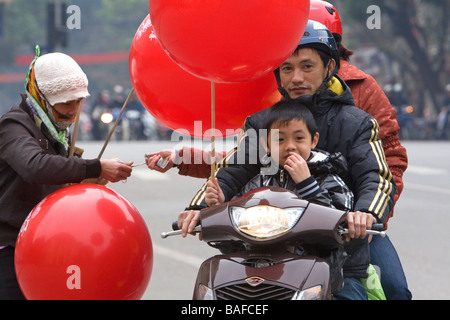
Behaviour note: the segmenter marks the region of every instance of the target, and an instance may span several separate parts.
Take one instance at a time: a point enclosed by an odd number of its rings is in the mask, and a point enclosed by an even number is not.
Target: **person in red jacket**
[[[310,19],[321,22],[332,32],[338,47],[340,59],[340,67],[338,74],[346,83],[350,87],[356,106],[374,117],[380,126],[379,137],[383,143],[383,147],[387,163],[392,174],[397,187],[394,202],[396,203],[400,196],[403,189],[403,175],[408,165],[407,151],[401,144],[398,134],[400,129],[396,117],[396,112],[382,89],[371,75],[367,74],[349,62],[354,52],[345,47],[342,41],[343,34],[342,23],[338,12],[332,4],[326,1],[318,0],[310,0]],[[402,266],[396,251],[389,238],[374,237],[370,244],[371,255],[370,260],[372,265],[377,265],[381,271],[381,281],[387,300],[410,300],[412,296],[408,288]],[[393,216],[393,209],[389,217]]]

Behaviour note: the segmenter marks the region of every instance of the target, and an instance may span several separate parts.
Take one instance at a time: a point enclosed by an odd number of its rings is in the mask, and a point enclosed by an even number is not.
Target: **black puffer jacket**
[[[345,182],[353,192],[355,196],[354,210],[371,213],[375,216],[380,224],[385,222],[394,205],[395,184],[386,162],[381,142],[378,138],[378,124],[374,118],[365,112],[355,107],[352,95],[349,88],[337,75],[328,85],[328,89],[320,97],[314,96],[305,96],[298,99],[302,103],[307,105],[313,113],[320,135],[317,148],[333,154],[339,152],[344,156],[348,164],[348,173],[344,178]],[[240,192],[241,188],[256,175],[260,173],[261,165],[258,155],[262,153],[258,135],[263,123],[265,116],[271,110],[268,108],[247,117],[238,141],[238,147],[227,155],[223,162],[218,165],[217,178],[227,201],[234,195]],[[204,192],[206,188],[202,188],[193,199],[187,209],[200,209],[206,207],[204,200]]]
[[[346,211],[352,210],[354,198],[352,193],[340,177],[345,175],[347,170],[345,159],[339,153],[331,155],[326,152],[318,150],[313,150],[307,162],[311,175],[309,178],[296,184],[286,170],[280,168],[276,174],[272,175],[264,175],[260,174],[251,179],[243,188],[239,194],[233,198],[237,198],[252,190],[266,186],[278,186],[294,192],[300,198],[322,205]]]
[[[345,211],[352,211],[354,198],[352,193],[340,177],[340,175],[345,175],[347,170],[346,162],[340,153],[331,155],[325,152],[317,150],[313,150],[310,157],[307,162],[312,176],[297,184],[292,179],[287,171],[281,169],[274,175],[257,175],[246,184],[240,193],[233,198],[237,198],[252,190],[266,186],[278,186],[294,192],[300,198],[322,205]],[[348,255],[343,268],[343,273],[344,277],[348,277],[363,278],[367,277],[367,271],[370,259],[369,248],[367,239],[353,239],[344,245],[344,249]]]
[[[42,132],[34,121],[33,114],[25,100],[26,96],[22,96],[22,102],[19,107],[14,107],[0,118],[0,246],[15,246],[16,239],[22,224],[32,209],[49,194],[61,188],[67,183],[76,183],[88,178],[94,178],[100,176],[101,166],[99,159],[86,160],[75,157],[67,158],[67,153],[62,144],[51,137],[46,127],[42,124]]]

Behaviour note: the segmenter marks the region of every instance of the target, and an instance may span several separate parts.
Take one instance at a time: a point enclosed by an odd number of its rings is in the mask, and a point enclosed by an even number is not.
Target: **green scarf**
[[[56,129],[46,113],[31,95],[27,90],[27,98],[28,96],[27,102],[29,102],[29,106],[31,107],[34,114],[34,119],[37,126],[41,129],[42,122],[47,127],[49,132],[53,138],[60,142],[64,147],[66,151],[68,151],[69,145],[68,141],[69,135],[69,130],[68,128],[64,130],[60,131]]]
[[[56,129],[52,122],[49,118],[47,114],[46,100],[40,93],[39,89],[36,82],[34,71],[34,65],[40,54],[40,49],[38,45],[36,47],[36,54],[34,59],[30,65],[29,69],[27,73],[25,81],[25,85],[26,93],[28,98],[27,101],[34,114],[34,119],[37,126],[41,129],[42,123],[47,127],[49,132],[53,138],[60,142],[64,147],[66,151],[68,151],[69,145],[68,141],[69,137],[69,130],[68,128],[64,130],[60,131]]]

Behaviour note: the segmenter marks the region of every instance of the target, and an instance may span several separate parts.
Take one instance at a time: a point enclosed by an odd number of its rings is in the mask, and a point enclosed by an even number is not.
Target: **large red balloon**
[[[19,234],[15,251],[15,265],[18,281],[23,293],[27,299],[68,299],[72,300],[79,299],[140,299],[148,286],[153,266],[153,252],[150,234],[143,219],[135,207],[121,195],[106,187],[92,184],[78,184],[63,188],[53,193],[40,202],[31,212],[24,223]]]
[[[241,82],[256,79],[274,70],[285,60],[290,56],[302,37],[307,23],[310,7],[310,0],[154,0],[149,0],[149,10],[156,34],[163,48],[175,62],[191,73],[201,78],[216,82]]]
[[[129,66],[131,81],[137,95],[147,110],[161,122],[172,129],[191,136],[203,138],[209,138],[211,123],[211,83],[188,73],[182,69],[167,56],[156,39],[149,16],[147,16],[138,29],[133,40],[130,52]],[[221,83],[215,85],[216,137],[228,136],[236,133],[248,115],[270,106],[281,99],[274,75],[271,73],[261,78],[247,83]]]

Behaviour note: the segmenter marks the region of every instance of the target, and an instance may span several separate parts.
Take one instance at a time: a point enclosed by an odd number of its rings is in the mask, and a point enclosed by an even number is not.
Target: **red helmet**
[[[342,23],[338,12],[333,5],[326,1],[318,0],[310,0],[310,12],[309,19],[319,22],[323,24],[334,34],[339,34],[342,38]]]

